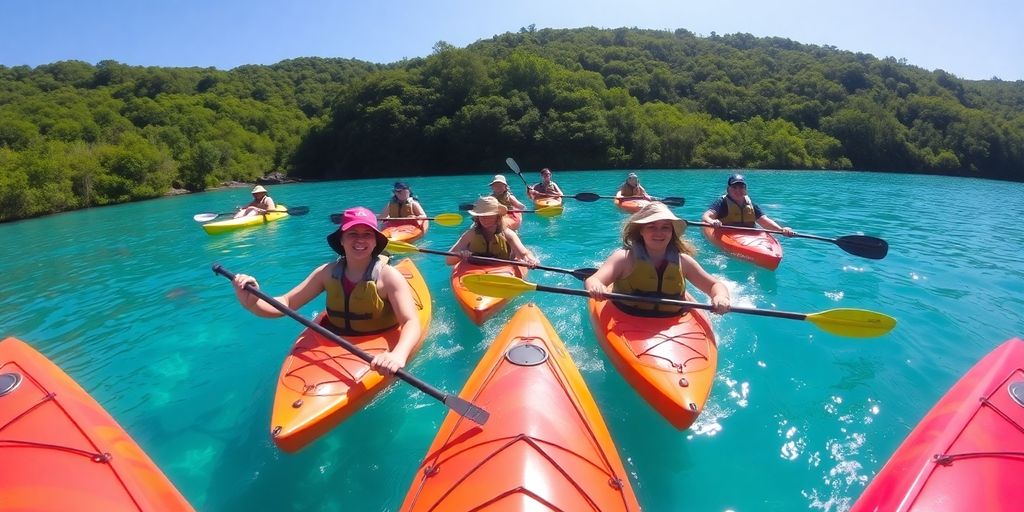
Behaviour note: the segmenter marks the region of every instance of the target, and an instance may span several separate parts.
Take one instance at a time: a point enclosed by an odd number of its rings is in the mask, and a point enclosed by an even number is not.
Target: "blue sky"
[[[836,46],[840,49],[906,59],[911,64],[928,69],[942,69],[967,79],[1024,80],[1024,0],[929,1],[917,0],[785,0],[763,1],[735,0],[566,0],[522,0],[499,2],[484,0],[288,0],[277,2],[266,0],[109,0],[93,2],[82,0],[5,0],[1,1],[0,65],[36,65],[72,59],[94,63],[109,59],[133,65],[215,67],[226,70],[244,64],[270,64],[291,58],[307,56],[354,58],[381,63],[429,55],[435,43],[442,40],[458,47],[533,24],[538,28],[631,27],[674,30],[681,27],[699,35],[745,32],[758,36],[778,36],[805,43]]]

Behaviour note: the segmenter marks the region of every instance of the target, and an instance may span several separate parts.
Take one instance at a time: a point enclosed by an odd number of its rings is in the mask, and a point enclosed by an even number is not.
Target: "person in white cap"
[[[253,200],[249,203],[241,208],[234,216],[236,218],[247,216],[264,214],[268,211],[276,209],[276,204],[268,194],[267,190],[262,185],[257,185],[252,190]]]
[[[630,172],[624,182],[620,187],[616,194],[616,198],[640,198],[648,200],[652,200],[651,197],[639,182],[639,179],[636,173]]]
[[[693,257],[696,251],[693,245],[681,237],[688,224],[679,218],[663,203],[653,201],[631,216],[624,227],[622,237],[623,247],[614,251],[594,274],[585,281],[585,288],[595,300],[604,300],[604,294],[610,292],[688,300],[693,301],[686,289],[687,280],[710,297],[713,312],[721,315],[729,311],[730,294],[726,285],[706,272]],[[616,301],[615,305],[627,313],[639,316],[666,317],[681,314],[684,310],[679,306],[626,301]]]
[[[519,261],[532,268],[539,264],[539,261],[531,251],[527,249],[515,231],[506,227],[502,221],[508,209],[492,196],[479,197],[469,212],[473,219],[473,223],[447,252],[457,253],[458,257],[450,256],[446,260],[449,265],[469,260],[471,256],[480,256]]]
[[[494,176],[490,185],[492,192],[492,196],[496,198],[502,205],[511,210],[526,210],[525,205],[518,200],[511,192],[504,176],[499,174]]]

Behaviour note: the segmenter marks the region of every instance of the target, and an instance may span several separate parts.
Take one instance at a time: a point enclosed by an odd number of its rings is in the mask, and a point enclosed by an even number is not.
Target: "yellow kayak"
[[[207,234],[214,235],[249,227],[261,225],[288,217],[287,207],[284,205],[277,205],[278,211],[271,211],[262,215],[255,215],[229,219],[221,221],[210,222],[202,225]]]

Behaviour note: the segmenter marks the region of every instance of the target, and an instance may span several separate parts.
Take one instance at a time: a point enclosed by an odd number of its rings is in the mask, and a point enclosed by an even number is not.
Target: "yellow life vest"
[[[381,255],[375,263],[368,268],[361,281],[357,283],[350,294],[346,294],[342,282],[345,270],[345,259],[340,257],[332,272],[331,279],[326,282],[327,300],[326,310],[330,326],[326,326],[336,333],[352,335],[377,333],[394,327],[399,323],[391,304],[378,293],[376,282],[383,266],[387,264],[387,258]]]
[[[414,216],[411,199],[404,203],[400,203],[393,198],[392,198],[388,206],[388,216],[393,218],[408,217]]]
[[[532,187],[534,191],[544,194],[554,194],[555,182],[552,181],[548,183],[541,181],[536,184]]]
[[[633,246],[629,251],[635,262],[631,273],[613,283],[612,291],[618,293],[684,300],[686,281],[680,270],[678,250],[670,246],[666,255],[667,265],[660,274],[650,260],[645,250],[638,246]],[[639,316],[662,317],[679,315],[685,308],[679,306],[628,301],[615,301],[616,305],[625,312]]]
[[[472,237],[470,238],[468,248],[474,255],[498,258],[503,259],[511,259],[511,251],[507,240],[503,232],[499,232],[495,233],[492,239],[488,240],[486,236],[479,229],[475,229]]]
[[[748,196],[745,196],[746,205],[742,206],[735,202],[732,198],[727,195],[722,195],[723,199],[727,207],[727,213],[724,218],[719,219],[723,224],[731,226],[755,227],[756,218],[753,203]]]

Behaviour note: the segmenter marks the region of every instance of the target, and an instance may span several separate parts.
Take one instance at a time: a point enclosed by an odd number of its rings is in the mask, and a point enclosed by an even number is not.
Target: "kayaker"
[[[640,198],[648,200],[652,200],[651,196],[646,191],[642,185],[640,185],[638,175],[634,172],[629,172],[624,183],[620,187],[615,196],[617,198]]]
[[[393,195],[378,218],[385,220],[389,218],[406,218],[413,217],[424,218],[427,216],[423,208],[413,194],[407,183],[399,181],[394,183],[393,190]]]
[[[726,193],[713,202],[701,217],[704,222],[715,227],[726,226],[755,227],[755,223],[766,229],[780,231],[786,236],[790,237],[794,235],[794,231],[788,227],[783,227],[765,214],[757,204],[753,202],[747,194],[747,185],[743,174],[733,174],[728,178]]]
[[[535,184],[531,187],[527,189],[527,194],[530,199],[534,199],[546,197],[561,197],[563,193],[555,182],[551,180],[552,171],[548,168],[543,168],[540,172],[541,178],[541,182]]]
[[[473,220],[473,225],[463,233],[448,252],[459,253],[459,257],[447,256],[447,264],[452,265],[460,261],[467,261],[472,255],[520,261],[531,267],[538,265],[539,261],[530,250],[526,248],[517,234],[513,230],[506,228],[502,220],[508,209],[492,196],[479,197],[469,212]]]
[[[233,217],[236,218],[247,216],[264,214],[268,211],[276,209],[276,205],[272,198],[268,195],[268,191],[261,185],[256,185],[252,190],[253,200],[249,203],[241,208]]]
[[[526,206],[517,199],[511,192],[507,184],[506,178],[502,175],[495,175],[490,185],[492,191],[491,195],[497,199],[500,204],[511,210],[525,210]]]
[[[293,310],[298,310],[323,292],[327,292],[326,308],[327,314],[323,326],[340,335],[353,335],[377,333],[401,325],[399,340],[392,350],[376,354],[370,364],[371,368],[385,375],[390,375],[404,367],[420,336],[421,328],[410,286],[402,274],[388,263],[386,257],[381,255],[388,241],[378,228],[375,214],[364,206],[346,209],[339,229],[327,236],[327,244],[341,256],[337,260],[317,267],[300,283],[287,293],[275,298]],[[239,273],[233,280],[238,301],[247,309],[260,317],[279,317],[284,314],[245,289],[247,282],[259,287],[254,277]]]
[[[687,280],[709,296],[714,313],[723,314],[729,311],[730,295],[726,285],[708,274],[693,257],[696,251],[693,245],[682,238],[687,223],[674,215],[667,206],[659,202],[652,202],[631,216],[624,227],[622,236],[623,248],[614,251],[595,273],[585,281],[585,288],[594,299],[602,300],[607,292],[690,300],[686,291]],[[682,313],[682,308],[676,306],[624,301],[615,303],[625,312],[640,316],[673,316]]]

